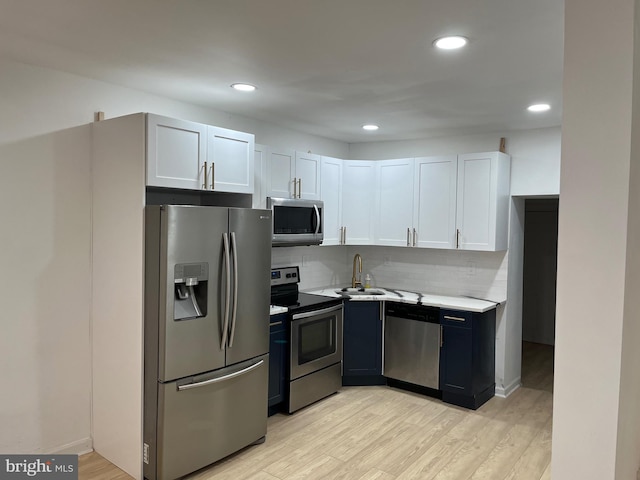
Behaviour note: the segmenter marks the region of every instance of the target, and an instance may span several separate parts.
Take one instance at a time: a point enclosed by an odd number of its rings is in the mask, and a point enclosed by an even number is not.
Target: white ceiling
[[[0,0],[0,56],[82,75],[229,112],[276,123],[294,129],[347,142],[409,139],[444,135],[495,132],[560,125],[564,2],[558,0]],[[431,44],[436,37],[449,34],[465,35],[471,42],[466,49],[454,52],[437,51]],[[253,94],[243,94],[228,87],[232,82],[248,82],[259,86]],[[540,102],[551,103],[552,111],[535,115],[524,110],[528,104]],[[380,124],[379,132],[363,132],[361,126],[366,123]]]

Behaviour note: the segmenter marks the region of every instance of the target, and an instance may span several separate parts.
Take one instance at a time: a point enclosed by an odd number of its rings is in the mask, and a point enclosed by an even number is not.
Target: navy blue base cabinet
[[[343,372],[342,381],[343,385],[386,385],[386,380],[382,375],[382,321],[381,308],[382,302],[374,301],[345,301],[344,306],[343,343]]]
[[[288,351],[288,346],[286,322],[286,314],[279,314],[270,317],[270,338],[269,361],[269,373],[268,396],[269,416],[281,410],[280,407],[283,403],[285,399],[286,373],[286,366]]]
[[[440,388],[442,392],[442,401],[472,409],[476,409],[495,395],[495,309],[482,313],[441,309],[440,314],[440,322],[442,330],[440,357]]]

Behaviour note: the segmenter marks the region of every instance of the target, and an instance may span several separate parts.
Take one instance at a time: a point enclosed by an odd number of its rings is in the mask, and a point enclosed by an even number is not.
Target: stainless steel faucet
[[[362,271],[362,258],[360,254],[356,253],[354,257],[353,264],[352,284],[352,288],[356,288],[357,286],[362,287],[361,275]],[[361,274],[356,277],[356,267],[358,264],[358,273]]]

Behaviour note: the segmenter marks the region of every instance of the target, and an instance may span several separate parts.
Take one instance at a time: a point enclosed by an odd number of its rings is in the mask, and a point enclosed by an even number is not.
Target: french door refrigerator
[[[162,205],[145,207],[145,333],[143,474],[150,480],[175,479],[208,465],[250,444],[261,440],[266,435],[268,372],[270,274],[271,262],[271,211],[238,208]]]

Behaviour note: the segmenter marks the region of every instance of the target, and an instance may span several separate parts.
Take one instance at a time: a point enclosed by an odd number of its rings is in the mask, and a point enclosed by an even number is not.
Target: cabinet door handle
[[[440,325],[440,348],[442,348],[444,342],[443,341],[443,327],[444,326]]]
[[[410,246],[410,228],[407,228],[407,246]]]
[[[211,165],[211,190],[214,190],[215,177],[214,162],[212,162]]]
[[[301,198],[301,178],[299,178],[298,181],[298,198]]]
[[[284,323],[281,321],[277,321],[279,322],[274,322],[269,324],[270,327],[275,326],[281,325]]]
[[[460,248],[459,247],[459,240],[460,230],[458,229],[456,229],[456,249]]]
[[[413,228],[413,246],[415,247],[417,243],[417,232],[415,228]]]
[[[342,245],[343,241],[343,227],[340,227],[339,234],[339,244]]]
[[[347,228],[345,225],[343,232],[343,237],[344,239],[343,244],[346,245],[346,234]]]
[[[204,182],[202,185],[202,189],[207,189],[208,180],[207,179],[208,170],[207,166],[207,162],[205,161],[203,166],[204,176]]]
[[[457,317],[444,315],[443,318],[449,320],[462,322],[466,322],[466,319],[462,317]]]

